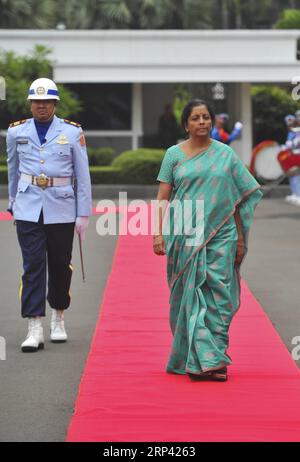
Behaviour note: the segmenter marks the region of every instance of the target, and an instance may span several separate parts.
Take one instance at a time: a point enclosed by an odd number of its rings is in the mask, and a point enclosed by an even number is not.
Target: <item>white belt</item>
[[[43,188],[59,186],[64,186],[72,184],[72,177],[61,177],[55,178],[46,176],[45,174],[41,174],[37,176],[21,173],[20,179],[26,182],[40,187]]]

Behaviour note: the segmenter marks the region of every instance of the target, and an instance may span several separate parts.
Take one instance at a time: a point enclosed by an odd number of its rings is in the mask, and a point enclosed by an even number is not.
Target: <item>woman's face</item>
[[[191,114],[188,119],[186,128],[191,136],[205,137],[209,136],[212,125],[212,120],[208,111],[207,106],[203,105],[193,107]]]

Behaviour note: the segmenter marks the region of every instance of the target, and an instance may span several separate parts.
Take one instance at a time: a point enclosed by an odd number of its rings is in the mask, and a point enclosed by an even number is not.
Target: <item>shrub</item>
[[[282,12],[281,13],[281,17],[276,23],[273,27],[273,28],[278,29],[299,29],[300,27],[300,11],[297,9],[287,9]]]
[[[90,166],[106,166],[110,165],[115,155],[115,151],[114,149],[109,147],[97,148],[93,148],[87,147],[89,162]]]
[[[0,165],[4,165],[3,166],[7,165],[7,156],[3,155],[0,155]]]
[[[0,165],[0,184],[6,184],[8,183],[7,172],[7,166]]]
[[[123,182],[122,179],[122,172],[120,169],[110,166],[91,166],[90,169],[91,180],[92,184],[120,184]]]
[[[126,151],[112,161],[112,167],[118,168],[122,171],[123,183],[130,184],[155,184],[156,179],[165,150],[159,150],[142,148],[134,151]]]
[[[284,119],[287,114],[292,114],[300,108],[299,102],[293,100],[291,96],[291,90],[287,88],[282,88],[278,86],[267,85],[252,86],[253,113],[254,125],[253,123],[254,133],[254,143],[255,145],[265,140],[274,140],[280,143],[284,143],[286,139],[287,133],[286,125]]]

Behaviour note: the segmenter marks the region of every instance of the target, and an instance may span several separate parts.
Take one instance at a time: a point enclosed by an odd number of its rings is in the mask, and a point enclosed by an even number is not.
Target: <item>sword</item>
[[[81,264],[82,280],[84,283],[85,281],[85,275],[83,259],[82,244],[81,238],[80,234],[78,234],[79,244],[80,256]]]

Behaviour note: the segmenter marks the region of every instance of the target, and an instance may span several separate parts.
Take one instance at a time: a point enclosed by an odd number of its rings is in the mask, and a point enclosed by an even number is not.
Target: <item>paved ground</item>
[[[0,264],[1,286],[0,335],[5,337],[7,342],[7,361],[0,361],[0,441],[64,441],[68,423],[71,417],[81,375],[84,367],[98,314],[104,287],[109,273],[116,241],[115,237],[98,237],[95,232],[95,218],[93,218],[85,244],[85,256],[87,279],[85,285],[81,282],[77,242],[75,241],[73,262],[77,268],[74,275],[72,287],[72,307],[66,317],[70,341],[64,345],[55,345],[46,340],[45,351],[32,354],[22,354],[18,348],[26,332],[26,322],[20,318],[17,290],[21,273],[21,261],[14,228],[11,222],[0,222]],[[291,343],[292,338],[300,335],[300,289],[300,208],[285,204],[282,198],[263,200],[257,209],[255,224],[250,235],[250,250],[242,272],[243,276],[268,315],[290,351],[294,347]],[[0,200],[0,210],[5,210],[6,201]],[[50,322],[49,312],[44,324],[47,328]],[[48,328],[45,335],[49,339]],[[255,331],[252,339],[255,343]]]
[[[259,301],[289,350],[290,352],[296,347],[291,343],[294,336],[300,336],[300,208],[286,203],[282,197],[277,199],[264,199],[257,208],[255,220],[255,225],[251,231],[249,253],[243,267],[242,274],[255,296]],[[296,362],[300,368],[300,360]]]
[[[66,315],[66,324],[68,328],[69,340],[66,344],[52,344],[49,340],[50,308],[44,321],[45,350],[32,354],[24,354],[20,352],[20,344],[25,338],[28,323],[19,316],[18,288],[21,271],[21,260],[14,227],[11,222],[0,221],[0,253],[1,295],[0,326],[0,336],[5,337],[7,344],[7,361],[0,361],[0,441],[64,441],[68,423],[72,414],[79,383],[88,353],[99,311],[103,291],[110,269],[116,241],[115,237],[98,237],[94,231],[96,218],[93,218],[84,246],[86,278],[84,285],[81,280],[80,263],[77,240],[74,244],[73,261],[75,268],[71,291],[73,301],[70,310]],[[0,210],[4,210],[6,203],[0,200]]]

